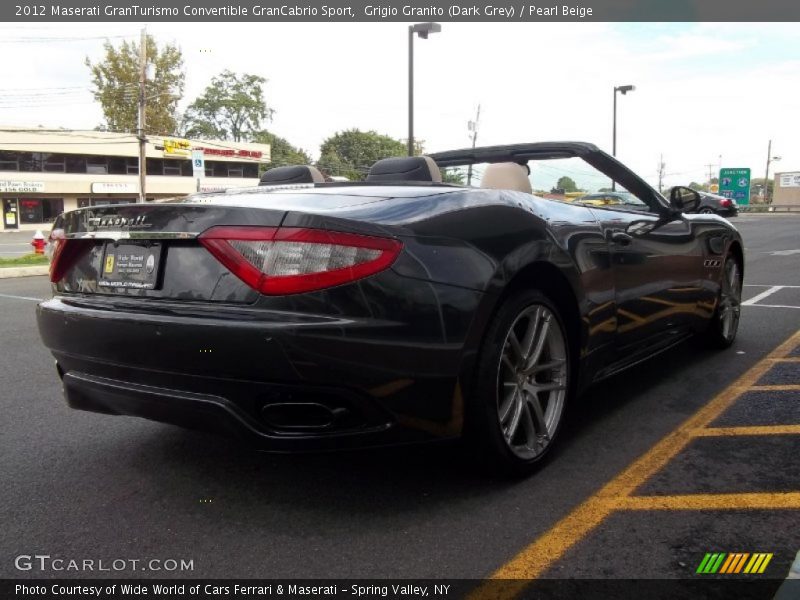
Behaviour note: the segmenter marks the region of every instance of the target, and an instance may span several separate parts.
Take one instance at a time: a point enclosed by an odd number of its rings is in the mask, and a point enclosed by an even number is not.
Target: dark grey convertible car
[[[568,402],[585,387],[659,353],[694,334],[721,348],[732,344],[737,330],[744,258],[741,237],[730,224],[715,217],[684,214],[698,206],[697,192],[676,187],[668,201],[622,164],[589,143],[559,142],[489,147],[378,161],[363,183],[325,183],[313,167],[288,167],[269,170],[260,187],[191,197],[173,202],[84,208],[59,216],[53,235],[58,239],[52,266],[53,298],[38,305],[38,323],[43,341],[53,353],[68,405],[83,410],[134,416],[230,433],[268,450],[287,451],[420,442],[465,436],[484,459],[507,471],[528,472],[546,456],[558,434]],[[638,199],[630,204],[590,206],[545,199],[532,194],[531,178],[547,172],[558,158],[586,164]],[[477,188],[442,183],[440,169],[451,172],[471,166],[481,183]]]

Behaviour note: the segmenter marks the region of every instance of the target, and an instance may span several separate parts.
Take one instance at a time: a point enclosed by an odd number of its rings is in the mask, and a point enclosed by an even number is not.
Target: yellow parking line
[[[749,389],[752,391],[800,391],[800,385],[793,384],[791,385],[754,385]]]
[[[767,492],[761,493],[703,494],[674,495],[666,496],[629,496],[618,500],[615,506],[620,510],[664,510],[668,511],[691,510],[769,509],[800,509],[800,492],[788,492],[782,493]]]
[[[774,362],[779,363],[800,363],[800,357],[787,357],[783,358],[775,359]]]
[[[800,425],[771,425],[769,426],[751,426],[729,427],[714,427],[698,429],[693,434],[699,437],[738,436],[782,435],[800,435]]]
[[[647,502],[639,498],[629,498],[631,493],[683,449],[694,437],[696,431],[712,422],[744,392],[758,381],[772,366],[771,359],[786,357],[800,342],[800,329],[769,354],[766,360],[762,359],[738,379],[593,495],[556,523],[553,527],[495,571],[489,578],[510,580],[502,588],[502,598],[514,597],[526,588],[526,580],[537,578],[579,541],[601,523],[624,502]],[[476,598],[485,593],[498,598],[498,587],[488,583],[478,587],[471,596]],[[800,493],[791,501],[800,509]],[[779,497],[769,497],[770,502]]]

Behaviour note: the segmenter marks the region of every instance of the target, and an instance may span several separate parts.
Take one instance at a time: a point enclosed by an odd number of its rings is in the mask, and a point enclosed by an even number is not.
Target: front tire
[[[737,335],[741,309],[742,277],[741,265],[732,253],[728,253],[722,268],[722,278],[717,306],[705,333],[706,340],[710,346],[717,348],[726,348],[732,345]]]
[[[489,327],[482,347],[473,390],[468,405],[468,432],[482,459],[495,469],[507,474],[524,475],[538,467],[549,453],[561,427],[571,386],[572,367],[567,332],[559,311],[552,301],[540,292],[531,290],[514,295],[503,304]]]

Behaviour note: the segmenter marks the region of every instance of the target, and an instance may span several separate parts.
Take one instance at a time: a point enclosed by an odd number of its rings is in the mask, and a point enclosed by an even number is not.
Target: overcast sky
[[[770,171],[800,170],[800,24],[587,24],[443,24],[443,32],[416,42],[416,135],[430,152],[469,145],[467,122],[482,104],[478,145],[547,140],[590,140],[610,152],[613,85],[636,84],[636,91],[618,99],[618,157],[654,184],[662,152],[670,185],[705,180],[711,166],[751,167],[754,177],[764,177],[768,139],[781,159]],[[225,69],[267,77],[266,98],[276,113],[268,128],[316,156],[321,142],[335,131],[357,127],[403,138],[407,137],[407,25],[387,23],[337,24],[148,24],[148,29],[160,42],[177,43],[184,53],[186,74],[184,106],[202,92],[212,76]],[[0,90],[0,124],[93,129],[103,119],[89,92],[90,78],[83,58],[100,59],[104,37],[138,39],[140,24],[0,24],[4,84]]]

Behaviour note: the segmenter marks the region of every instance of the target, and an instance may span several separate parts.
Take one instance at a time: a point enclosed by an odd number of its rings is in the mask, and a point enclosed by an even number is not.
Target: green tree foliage
[[[140,47],[138,43],[125,41],[117,48],[107,41],[104,45],[104,54],[102,59],[93,64],[87,56],[84,63],[91,71],[94,98],[101,104],[105,121],[100,127],[105,130],[121,132],[136,132],[137,126],[140,68]],[[155,79],[146,82],[146,133],[171,134],[177,130],[177,105],[182,97],[184,88],[183,58],[179,47],[167,44],[160,48],[153,37],[148,35],[146,39],[147,61],[155,66]]]
[[[325,140],[321,146],[318,167],[328,174],[345,176],[352,180],[359,180],[364,179],[370,167],[378,160],[389,157],[406,155],[406,146],[400,141],[373,131],[364,132],[357,129],[353,129],[336,133]]]
[[[211,83],[199,97],[188,107],[184,116],[183,130],[186,137],[240,141],[249,139],[260,130],[263,121],[270,121],[274,111],[266,106],[263,87],[267,80],[260,76],[249,74],[237,74],[229,70],[225,70],[217,76],[213,77]]]
[[[690,188],[697,191],[708,191],[708,185],[706,184],[701,184],[693,181],[687,186]]]
[[[574,180],[567,176],[563,176],[558,179],[558,181],[555,188],[563,189],[565,193],[574,192],[579,191],[576,184]]]
[[[310,165],[312,161],[311,157],[302,149],[294,146],[288,142],[285,138],[280,137],[266,130],[262,130],[253,135],[253,141],[259,143],[269,144],[271,148],[271,162],[268,168],[290,165]]]
[[[466,176],[462,169],[455,167],[441,169],[442,182],[447,183],[461,185],[466,185]]]

